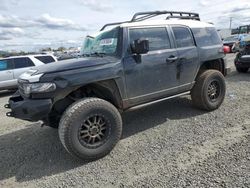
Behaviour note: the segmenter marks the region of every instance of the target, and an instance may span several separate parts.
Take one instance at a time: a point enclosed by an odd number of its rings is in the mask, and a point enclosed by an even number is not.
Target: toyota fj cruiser
[[[121,113],[125,110],[151,103],[183,95],[190,94],[194,105],[203,110],[211,111],[219,108],[224,99],[226,89],[224,77],[228,70],[225,60],[222,42],[213,25],[200,21],[199,15],[195,13],[183,12],[155,11],[157,12],[145,12],[137,13],[130,21],[106,24],[97,35],[86,37],[82,58],[67,60],[57,63],[36,67],[20,76],[19,81],[19,90],[9,100],[5,107],[12,110],[5,115],[30,121],[36,121],[41,120],[46,125],[59,129],[59,137],[66,150],[73,155],[85,160],[95,160],[108,154],[120,139],[122,132],[122,122]],[[166,19],[161,20],[149,19],[161,15],[167,15]]]

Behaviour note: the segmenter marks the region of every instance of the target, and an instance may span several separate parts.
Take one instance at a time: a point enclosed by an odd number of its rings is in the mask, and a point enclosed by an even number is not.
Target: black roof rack
[[[111,23],[107,24],[102,27],[101,31],[105,29],[105,28],[109,26],[118,25],[124,23],[128,23],[141,21],[149,19],[153,17],[155,17],[161,15],[167,14],[168,16],[167,15],[166,19],[174,18],[185,19],[189,19],[196,20],[200,21],[200,18],[198,13],[186,12],[168,11],[151,11],[147,12],[139,12],[135,14],[134,15],[130,21],[119,22]]]

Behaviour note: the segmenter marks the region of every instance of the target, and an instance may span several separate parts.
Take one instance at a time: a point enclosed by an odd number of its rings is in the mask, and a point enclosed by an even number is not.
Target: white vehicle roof
[[[123,23],[119,25],[108,27],[101,31],[88,35],[88,37],[92,37],[94,38],[102,33],[109,31],[118,26],[123,27],[121,28],[128,27],[136,27],[149,26],[153,26],[172,25],[179,25],[186,26],[192,28],[196,28],[213,27],[213,28],[215,27],[213,24],[205,22],[194,20],[175,19],[171,19],[167,20],[150,20],[135,22]]]
[[[150,26],[167,25],[182,25],[187,26],[191,28],[197,28],[212,27],[216,27],[212,24],[200,21],[194,20],[176,19],[170,19],[168,20],[148,20],[136,22],[124,23],[119,26],[124,27],[133,27]]]
[[[49,54],[36,54],[32,55],[27,55],[13,56],[8,57],[4,58],[0,58],[1,59],[8,59],[17,58],[30,57],[31,58],[37,56],[50,56],[55,57],[53,55]]]

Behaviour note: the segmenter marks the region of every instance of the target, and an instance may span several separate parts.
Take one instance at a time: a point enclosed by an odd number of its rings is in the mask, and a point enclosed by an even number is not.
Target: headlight
[[[56,88],[56,84],[52,83],[30,83],[32,84],[28,83],[24,83],[23,86],[23,88],[24,94],[29,95],[31,93],[35,93],[50,92],[55,90]]]

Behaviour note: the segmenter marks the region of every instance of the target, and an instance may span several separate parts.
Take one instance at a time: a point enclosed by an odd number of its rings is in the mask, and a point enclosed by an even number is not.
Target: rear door
[[[189,90],[192,85],[193,80],[194,81],[195,77],[199,64],[199,59],[198,50],[195,44],[193,36],[189,28],[184,26],[172,26],[172,29],[175,40],[176,46],[177,51],[179,59],[178,58],[177,73],[177,78],[181,87],[180,88],[182,91],[187,90]]]
[[[0,60],[0,86],[1,90],[2,88],[11,86],[15,85],[15,81],[13,75],[13,71],[12,60],[10,59],[2,59],[4,60]]]
[[[31,58],[25,57],[21,57],[19,58],[15,58],[13,59],[14,69],[14,78],[17,79],[18,79],[19,76],[23,73],[30,69],[31,67],[35,66],[33,62],[29,59]]]

